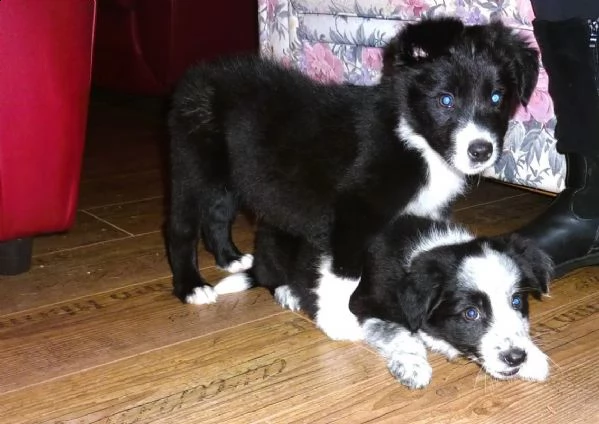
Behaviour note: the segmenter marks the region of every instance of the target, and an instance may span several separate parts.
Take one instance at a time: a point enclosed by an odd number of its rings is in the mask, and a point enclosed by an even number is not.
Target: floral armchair
[[[536,46],[531,23],[534,17],[529,0],[259,0],[259,18],[260,48],[263,55],[273,57],[290,66],[295,66],[315,79],[323,81],[345,81],[357,84],[372,84],[378,80],[382,66],[381,47],[406,23],[425,17],[444,15],[458,16],[468,24],[484,23],[492,19],[500,19],[523,34]],[[538,85],[527,108],[520,109],[510,124],[506,137],[504,152],[496,166],[486,172],[486,176],[512,183],[557,193],[563,189],[566,167],[564,157],[556,152],[554,135],[555,119],[552,102],[547,90],[548,79],[545,70],[541,69]]]

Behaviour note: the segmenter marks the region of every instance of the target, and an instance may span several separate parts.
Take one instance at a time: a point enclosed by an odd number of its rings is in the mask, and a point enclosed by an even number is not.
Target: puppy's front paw
[[[186,303],[191,304],[199,305],[204,304],[215,303],[217,298],[217,294],[214,289],[210,286],[204,285],[206,286],[196,287],[191,294],[187,295],[185,299]]]
[[[415,354],[404,353],[396,355],[388,361],[388,367],[392,375],[404,385],[411,389],[418,389],[426,387],[429,384],[432,377],[432,368],[425,357]]]
[[[293,291],[291,290],[289,286],[285,285],[284,286],[280,286],[275,289],[274,296],[275,300],[284,308],[289,309],[293,311],[300,311],[300,301],[298,297],[294,295]]]

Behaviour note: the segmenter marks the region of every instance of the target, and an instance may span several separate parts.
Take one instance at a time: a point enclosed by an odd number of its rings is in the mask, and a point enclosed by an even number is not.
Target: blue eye
[[[454,97],[450,94],[445,93],[440,95],[439,100],[440,105],[446,108],[452,108],[454,105]]]
[[[479,319],[480,315],[478,310],[477,309],[473,307],[468,307],[464,312],[464,316],[467,320],[474,321],[478,319]]]
[[[521,295],[517,294],[512,297],[512,305],[513,309],[520,310],[522,307],[523,302],[522,299]]]
[[[502,99],[503,96],[501,92],[497,91],[493,91],[491,95],[491,101],[493,105],[496,105],[500,103]]]

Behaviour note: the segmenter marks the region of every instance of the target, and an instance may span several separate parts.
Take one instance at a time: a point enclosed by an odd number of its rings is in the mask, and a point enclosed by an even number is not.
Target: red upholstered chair
[[[15,274],[29,269],[31,253],[31,238],[39,234],[66,230],[72,225],[76,209],[87,116],[91,71],[95,8],[95,0],[1,0],[0,5],[0,274]]]
[[[258,42],[256,1],[247,0],[233,1],[229,0],[213,1],[189,0],[98,0],[98,13],[94,60],[93,83],[98,86],[139,94],[167,94],[188,66],[200,60],[211,59],[219,55],[257,50]]]

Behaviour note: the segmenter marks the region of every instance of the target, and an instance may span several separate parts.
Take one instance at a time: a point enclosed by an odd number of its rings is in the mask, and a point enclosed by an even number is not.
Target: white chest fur
[[[423,185],[415,196],[408,204],[404,210],[405,213],[437,219],[441,218],[441,214],[449,202],[464,191],[466,183],[464,174],[452,167],[433,149],[430,146],[424,138],[413,131],[409,124],[402,120],[397,130],[400,137],[406,144],[409,147],[419,151],[427,165],[427,175],[426,180]]]

